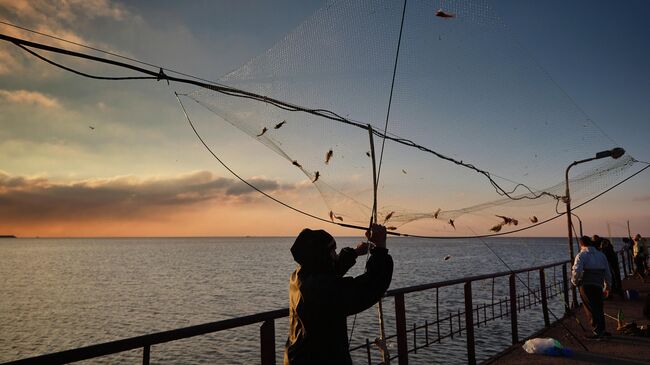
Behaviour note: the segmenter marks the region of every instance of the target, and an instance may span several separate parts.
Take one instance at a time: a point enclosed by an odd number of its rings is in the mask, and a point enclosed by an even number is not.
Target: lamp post
[[[582,222],[579,216],[572,212],[571,215],[577,219],[578,219],[579,223],[579,228],[580,236],[583,236],[583,227]]]
[[[599,152],[593,157],[577,161],[575,161],[568,166],[565,173],[566,189],[564,198],[566,205],[566,211],[568,227],[568,239],[570,258],[570,262],[573,263],[574,255],[572,229],[572,221],[571,202],[569,186],[569,171],[572,167],[582,163],[604,158],[610,157],[617,159],[625,154],[625,149],[618,147],[613,149]],[[572,287],[572,308],[577,308],[577,292],[575,287]]]

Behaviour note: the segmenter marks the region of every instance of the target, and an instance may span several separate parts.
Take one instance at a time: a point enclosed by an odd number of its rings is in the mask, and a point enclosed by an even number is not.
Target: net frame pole
[[[370,224],[377,222],[377,171],[373,132],[372,126],[368,123],[367,129],[368,129],[370,149],[372,163],[373,177],[373,208],[371,214]],[[378,315],[380,331],[380,335],[379,340],[383,342],[386,339],[383,312],[382,299],[381,296],[377,304]],[[387,349],[387,346],[383,346],[383,362],[387,364],[390,362],[390,356]]]

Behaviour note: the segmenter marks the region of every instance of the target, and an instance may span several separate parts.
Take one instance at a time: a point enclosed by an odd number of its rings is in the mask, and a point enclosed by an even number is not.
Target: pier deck
[[[573,332],[588,349],[586,352],[581,346],[566,330],[561,324],[555,323],[549,328],[543,330],[531,337],[551,337],[560,341],[564,347],[570,347],[576,354],[570,358],[549,356],[527,353],[522,349],[523,341],[513,346],[483,363],[488,364],[578,364],[650,364],[650,338],[621,335],[616,332],[617,322],[606,316],[607,331],[613,334],[611,338],[596,340],[589,340],[584,338],[592,331],[582,307],[576,313],[580,323],[573,317],[565,317],[560,321]],[[647,325],[650,321],[643,316],[643,308],[646,296],[650,293],[650,280],[645,283],[635,277],[630,277],[622,281],[624,289],[636,289],[640,294],[640,299],[635,301],[628,301],[618,296],[605,301],[605,313],[616,318],[619,308],[623,311],[625,322],[629,323],[635,321],[638,326]],[[581,327],[581,323],[585,331]]]

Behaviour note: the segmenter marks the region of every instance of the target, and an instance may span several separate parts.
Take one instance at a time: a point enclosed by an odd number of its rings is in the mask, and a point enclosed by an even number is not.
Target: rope
[[[262,101],[286,110],[300,111],[361,128],[368,129],[367,125],[347,119],[331,111],[323,109],[310,109],[301,107],[253,93],[217,84],[179,78],[162,74],[165,80],[194,85],[228,95]],[[116,80],[135,79],[123,77],[105,77],[86,74],[58,64],[25,48],[32,47],[70,56],[88,59],[129,69],[150,75],[149,79],[161,80],[161,73],[149,70],[136,66],[116,61],[46,45],[0,34],[0,40],[8,41],[42,60],[82,76],[99,79]],[[550,196],[557,199],[562,197],[545,192],[536,193],[524,184],[519,184],[510,191],[506,191],[495,182],[488,171],[479,169],[472,165],[443,155],[409,140],[373,130],[373,134],[382,138],[391,140],[395,142],[431,153],[440,158],[476,171],[486,176],[498,193],[514,200],[527,199],[536,199],[542,196]],[[321,218],[290,206],[255,187],[240,177],[219,159],[208,147],[190,122],[191,126],[208,151],[232,174],[255,190],[274,201],[295,211],[318,220],[343,227],[361,230],[365,230],[368,228],[355,225],[335,222]],[[562,213],[533,225],[512,231],[491,234],[470,236],[439,236],[413,235],[392,231],[387,233],[391,235],[408,237],[432,239],[454,239],[475,238],[499,236],[522,231],[530,229],[553,220],[564,214]],[[591,201],[618,186],[646,169],[648,166],[617,184],[576,207],[577,208]],[[516,197],[510,196],[520,187],[526,188],[532,195]],[[643,161],[637,161],[644,163],[649,164]],[[195,98],[190,98],[198,102]]]
[[[404,0],[402,14],[393,70],[389,97],[384,128],[384,135],[382,138],[382,142],[379,163],[375,169],[375,156],[373,136],[373,130],[370,124],[368,126],[373,167],[373,192],[374,198],[372,216],[370,221],[372,226],[373,221],[377,223],[377,191],[381,170],[383,160],[384,150],[392,102],[394,87],[399,56],[406,9],[407,4],[407,0]],[[380,296],[377,306],[380,330],[380,335],[379,340],[384,364],[390,364],[390,356],[385,341],[386,338],[385,333],[382,300]]]
[[[4,21],[0,20],[0,24],[6,25],[12,27],[43,36],[77,46],[95,51],[144,65],[161,69],[169,72],[199,80],[217,85],[221,85],[219,83],[181,72],[170,68],[164,67],[149,63],[130,57],[125,56],[112,52],[73,41],[63,38],[41,32]]]
[[[221,85],[211,82],[206,82],[165,75],[163,74],[166,81],[171,81],[193,85],[227,95],[259,101],[276,107],[283,110],[295,112],[303,112],[366,130],[367,125],[348,119],[332,111],[324,109],[313,109],[304,107],[240,89]],[[429,148],[420,145],[410,140],[390,135],[374,130],[374,134],[381,138],[390,140],[400,144],[432,154],[439,158],[475,171],[486,177],[499,195],[508,197],[513,200],[530,199],[535,199],[545,196],[551,196],[559,200],[559,196],[546,192],[537,193],[525,184],[517,184],[512,190],[508,191],[501,187],[493,178],[490,172],[478,168],[472,164],[446,156]],[[41,49],[74,57],[83,58],[129,69],[154,76],[156,80],[161,80],[161,73],[129,64],[56,47],[33,42],[18,38],[0,34],[0,40],[8,41],[18,46],[22,45],[29,47]],[[525,195],[516,197],[512,195],[521,187],[529,192]],[[106,78],[110,80],[122,80],[126,78]],[[78,75],[87,76],[87,75],[77,71]]]
[[[175,95],[181,107],[186,119],[197,138],[207,150],[225,169],[242,182],[251,188],[268,198],[281,205],[301,214],[320,221],[331,223],[339,225],[344,225],[339,223],[330,221],[314,215],[292,206],[270,195],[252,184],[240,176],[221,160],[212,150],[207,144],[198,132],[193,123],[189,117],[185,108],[179,97],[179,94],[175,92]]]
[[[393,71],[388,104],[384,128],[384,133],[387,133],[388,129],[388,125],[392,103],[394,87],[399,56],[403,30],[407,0],[404,0],[403,8],[400,27]],[[381,152],[380,153],[379,168],[377,174],[377,182],[379,179],[383,158],[384,152],[384,148],[386,139],[385,136],[382,140]]]

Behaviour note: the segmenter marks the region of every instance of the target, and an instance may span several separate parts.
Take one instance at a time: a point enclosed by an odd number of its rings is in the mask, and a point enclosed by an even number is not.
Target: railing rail
[[[541,304],[545,326],[550,326],[548,303],[548,299],[562,294],[567,303],[569,286],[567,270],[568,260],[549,264],[510,271],[499,272],[389,290],[384,297],[394,297],[395,307],[396,334],[387,336],[387,340],[396,339],[398,352],[391,359],[397,359],[400,365],[408,364],[408,354],[456,335],[461,336],[464,331],[467,342],[467,360],[469,364],[476,364],[474,333],[474,326],[479,327],[497,319],[510,317],[513,345],[519,341],[517,312]],[[285,308],[261,313],[144,335],[7,362],[1,365],[49,364],[65,364],[133,350],[142,349],[143,364],[148,365],[150,360],[151,346],[164,343],[260,323],[260,357],[262,365],[276,364],[275,337],[275,320],[289,316],[289,310]],[[436,318],[433,322],[425,321],[424,325],[413,324],[411,329],[407,329],[406,316],[405,294],[436,289]],[[439,288],[463,284],[464,290],[464,309],[441,316],[439,310]],[[472,282],[493,279],[492,303],[473,304]],[[509,296],[494,300],[494,279],[508,276]],[[632,273],[631,256],[630,248],[619,251],[624,277]],[[527,289],[525,293],[517,293],[517,274],[527,273],[528,277]],[[368,364],[372,364],[371,349],[372,344],[367,338],[364,344],[351,348],[350,352],[364,349],[367,355]],[[557,266],[562,268],[562,279],[554,280],[547,284],[545,270],[553,268],[553,279]],[[539,288],[533,288],[530,283],[530,272],[539,272]],[[424,330],[424,344],[418,345],[418,330]],[[413,347],[409,349],[407,336],[412,336]],[[429,331],[433,327],[434,339]]]

